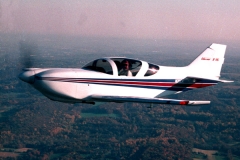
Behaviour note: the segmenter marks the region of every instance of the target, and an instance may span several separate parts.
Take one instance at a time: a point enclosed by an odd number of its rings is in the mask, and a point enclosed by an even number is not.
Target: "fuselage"
[[[118,73],[119,69],[115,63],[114,58],[103,58],[103,63],[107,62],[111,67],[110,72],[104,72],[94,69],[89,69],[89,66],[82,68],[84,69],[68,68],[31,69],[25,72],[31,72],[32,76],[33,87],[52,100],[73,103],[93,103],[89,97],[92,95],[117,96],[157,98],[197,88],[200,88],[216,84],[214,81],[207,81],[189,82],[185,80],[185,82],[180,82],[192,72],[186,67],[172,67],[160,66],[137,60],[139,64],[134,68],[132,70],[134,76],[129,77],[127,76],[119,76]],[[109,68],[104,67],[105,63],[102,67],[106,70]],[[90,66],[94,64],[95,63],[91,63]],[[99,66],[94,68],[100,68]]]

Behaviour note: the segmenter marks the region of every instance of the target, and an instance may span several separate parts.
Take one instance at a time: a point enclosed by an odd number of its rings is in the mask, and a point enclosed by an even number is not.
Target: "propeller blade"
[[[38,49],[37,45],[31,42],[21,41],[19,43],[20,58],[20,62],[21,68],[29,68],[34,67],[34,58],[37,54],[38,53]]]

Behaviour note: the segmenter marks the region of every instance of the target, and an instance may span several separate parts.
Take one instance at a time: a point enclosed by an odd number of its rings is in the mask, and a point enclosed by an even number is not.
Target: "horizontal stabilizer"
[[[203,81],[207,81],[213,83],[219,83],[217,82],[226,83],[230,83],[235,81],[224,80],[218,79],[214,79],[199,77],[194,77],[188,76],[190,77],[185,77],[187,78],[183,79],[183,81],[188,80],[193,81],[191,82]]]
[[[100,102],[130,102],[145,103],[162,104],[182,105],[203,105],[210,104],[210,101],[198,101],[182,100],[172,99],[154,98],[150,98],[136,97],[118,96],[105,96],[97,95],[93,95],[89,97],[88,96],[88,100]]]
[[[220,82],[225,83],[231,83],[235,81],[224,80],[221,80],[219,79]]]

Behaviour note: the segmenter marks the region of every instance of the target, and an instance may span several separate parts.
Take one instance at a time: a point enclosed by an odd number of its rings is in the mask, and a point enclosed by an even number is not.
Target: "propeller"
[[[19,78],[23,81],[32,84],[34,83],[35,79],[34,74],[35,76],[34,68],[31,67],[35,67],[34,64],[34,59],[38,58],[36,56],[39,54],[37,45],[35,43],[31,42],[23,41],[23,40],[19,42],[19,46],[20,58],[19,57],[20,63],[20,69],[21,67],[23,71],[20,75],[19,73],[18,79]]]
[[[28,42],[23,40],[22,39],[19,43],[20,60],[20,67],[23,68],[29,68],[34,67],[34,58],[38,53],[38,48],[36,44],[32,42]]]

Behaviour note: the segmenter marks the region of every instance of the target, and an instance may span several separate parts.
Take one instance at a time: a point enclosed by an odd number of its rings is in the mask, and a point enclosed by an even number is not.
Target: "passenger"
[[[127,60],[123,60],[121,64],[122,66],[122,68],[119,72],[119,76],[122,75],[128,76],[132,76],[132,72],[130,71],[130,67],[131,65],[129,61]]]

